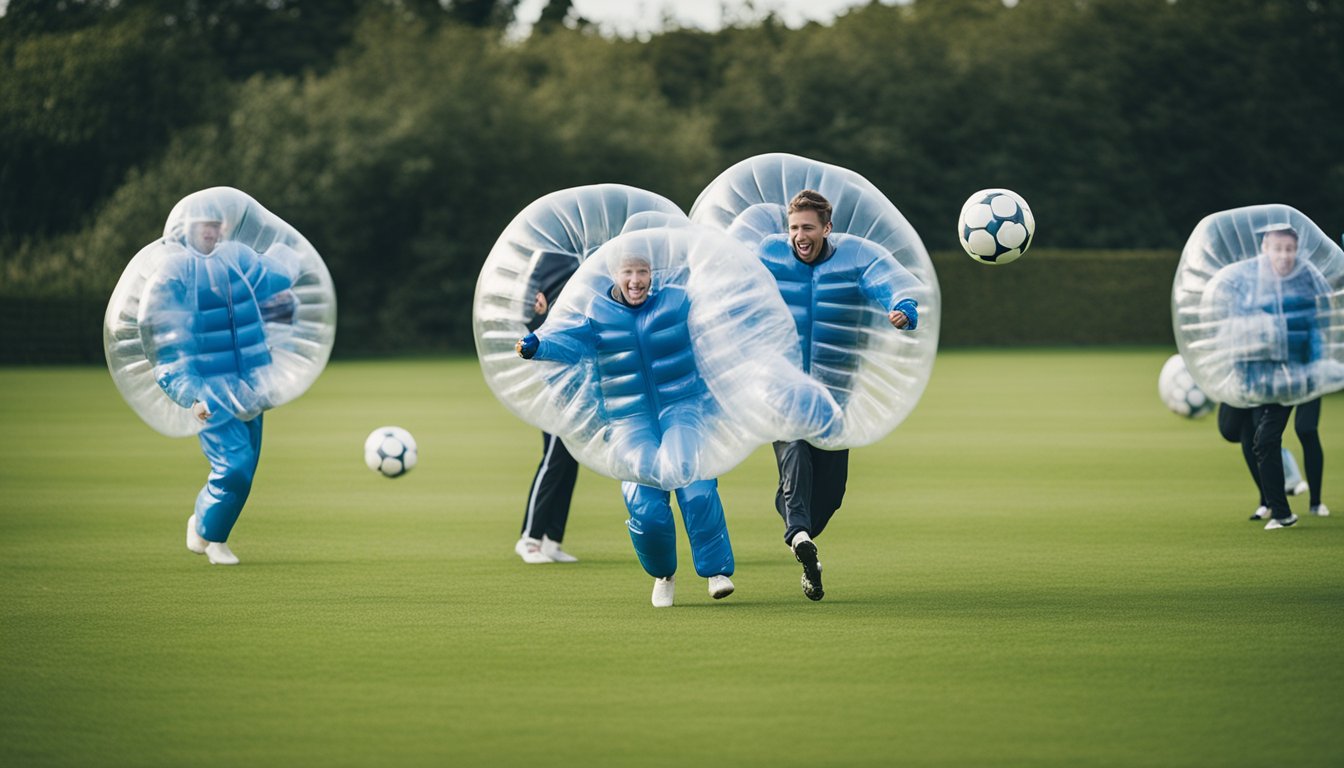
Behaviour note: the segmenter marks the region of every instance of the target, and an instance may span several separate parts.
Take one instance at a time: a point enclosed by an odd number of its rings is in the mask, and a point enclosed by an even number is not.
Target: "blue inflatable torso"
[[[689,306],[684,289],[668,287],[652,295],[640,306],[630,307],[605,294],[594,300],[586,326],[551,336],[543,334],[537,358],[576,361],[584,351],[595,355],[604,409],[607,417],[614,420],[646,415],[656,420],[665,407],[691,399],[708,397],[708,390],[696,366],[687,321]]]
[[[156,378],[168,396],[184,408],[203,397],[203,391],[231,390],[228,382],[241,381],[258,390],[263,390],[258,374],[273,362],[265,336],[262,300],[289,288],[289,279],[265,267],[256,253],[240,243],[222,243],[209,256],[185,250],[160,272],[164,276],[147,299],[145,331],[149,332]]]
[[[1232,285],[1228,286],[1227,294],[1233,303],[1233,314],[1244,316],[1259,313],[1275,317],[1281,326],[1284,337],[1278,353],[1266,354],[1266,360],[1304,364],[1317,359],[1320,353],[1317,314],[1317,297],[1328,294],[1328,289],[1312,267],[1301,265],[1272,288],[1260,284],[1276,279],[1270,276],[1253,261],[1242,262],[1245,266]]]
[[[1318,302],[1329,295],[1328,284],[1313,265],[1301,261],[1288,275],[1277,276],[1262,257],[1239,262],[1226,268],[1226,275],[1215,282],[1214,299],[1225,303],[1230,317],[1244,319],[1244,325],[1237,325],[1237,343],[1228,345],[1244,385],[1250,390],[1281,396],[1306,386],[1313,386],[1311,365],[1323,357],[1323,339]]]
[[[879,246],[859,237],[833,234],[828,238],[827,255],[812,264],[804,263],[795,256],[786,235],[767,236],[761,243],[758,256],[776,279],[780,291],[794,318],[801,344],[804,370],[826,383],[838,400],[858,367],[865,337],[861,330],[864,313],[876,309],[886,313],[909,291],[919,287],[918,282]]]

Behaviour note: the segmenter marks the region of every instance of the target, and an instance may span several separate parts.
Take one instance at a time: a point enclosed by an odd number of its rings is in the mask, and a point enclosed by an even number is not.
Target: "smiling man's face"
[[[818,210],[805,209],[788,214],[789,241],[797,257],[805,263],[812,263],[820,256],[825,239],[831,230],[830,221],[823,225]]]
[[[632,306],[640,306],[648,297],[651,284],[651,268],[649,262],[641,259],[627,259],[622,261],[615,277],[615,282],[626,302]]]

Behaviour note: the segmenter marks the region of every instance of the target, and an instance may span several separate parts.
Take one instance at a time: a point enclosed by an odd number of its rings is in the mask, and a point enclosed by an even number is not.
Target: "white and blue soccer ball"
[[[1174,413],[1185,418],[1196,419],[1207,415],[1214,410],[1216,403],[1208,397],[1196,383],[1187,368],[1181,355],[1177,354],[1169,358],[1164,365],[1159,375],[1158,390],[1163,403]]]
[[[389,478],[399,477],[414,468],[418,459],[418,451],[416,441],[407,430],[394,426],[384,426],[374,430],[368,436],[365,443],[365,460],[368,467]]]
[[[1035,226],[1034,217],[1028,205],[1021,196],[1007,189],[984,189],[970,196],[962,207],[958,222],[958,234],[960,242],[967,254],[980,263],[1000,265],[1010,263],[1024,254],[1033,239]]]

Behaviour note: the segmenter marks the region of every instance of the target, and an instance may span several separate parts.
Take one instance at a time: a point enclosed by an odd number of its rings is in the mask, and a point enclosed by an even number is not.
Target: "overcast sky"
[[[662,29],[664,16],[675,19],[683,26],[713,31],[738,20],[758,18],[771,10],[789,26],[796,27],[811,21],[828,23],[845,10],[868,4],[869,0],[573,0],[573,5],[578,14],[599,24],[603,30],[624,36],[637,35]],[[548,0],[523,0],[518,5],[516,17],[522,27],[529,27],[539,16]],[[899,0],[880,0],[883,4],[894,5]]]
[[[645,34],[664,28],[663,19],[667,17],[677,20],[682,26],[714,31],[735,21],[755,20],[771,10],[790,27],[798,27],[810,21],[828,23],[845,10],[867,4],[872,0],[573,0],[573,6],[580,15],[598,24],[604,31],[626,36]],[[548,0],[521,0],[517,8],[516,17],[522,30],[530,29]],[[4,12],[9,0],[0,0],[0,15]],[[879,0],[882,4],[893,5],[904,0]]]

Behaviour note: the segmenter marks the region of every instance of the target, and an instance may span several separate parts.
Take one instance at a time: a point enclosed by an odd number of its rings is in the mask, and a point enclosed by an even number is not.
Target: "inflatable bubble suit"
[[[1196,227],[1183,250],[1173,283],[1172,302],[1173,329],[1179,349],[1196,383],[1212,400],[1242,407],[1271,403],[1295,405],[1344,388],[1344,318],[1341,314],[1340,291],[1344,284],[1344,251],[1304,215],[1289,206],[1274,204],[1240,208],[1206,216]]]
[[[554,192],[529,206],[505,229],[483,266],[474,303],[477,350],[488,386],[507,407],[528,422],[561,438],[579,461],[602,474],[669,490],[725,473],[765,441],[824,433],[835,422],[837,407],[825,389],[802,374],[793,322],[767,271],[744,247],[717,229],[692,226],[675,205],[655,194],[619,185],[598,185]],[[565,253],[579,264],[536,332],[545,350],[555,348],[564,354],[523,361],[513,346],[528,330],[534,295],[549,278],[544,261],[552,253]],[[635,312],[613,298],[614,274],[631,259],[646,263],[651,274],[648,297]],[[626,348],[602,322],[627,320],[643,329]]]
[[[855,447],[878,441],[893,429],[914,409],[927,383],[936,353],[940,323],[940,293],[932,263],[917,233],[895,206],[872,184],[854,171],[792,155],[775,152],[750,158],[727,169],[700,194],[689,216],[693,222],[722,229],[756,252],[767,239],[785,237],[787,230],[786,204],[801,190],[814,189],[826,197],[832,205],[832,244],[846,236],[863,238],[885,251],[918,282],[904,294],[918,301],[919,324],[916,332],[895,331],[887,319],[887,309],[873,305],[864,307],[855,319],[858,335],[854,350],[824,350],[814,347],[811,358],[838,361],[825,366],[812,364],[810,374],[827,386],[843,409],[841,427],[809,441],[826,450]]]
[[[205,424],[191,413],[192,402],[199,399],[213,412],[221,409],[245,421],[302,395],[324,369],[335,339],[336,307],[333,283],[322,258],[298,231],[237,188],[217,187],[189,194],[172,209],[165,224],[163,237],[145,246],[130,260],[112,295],[104,319],[104,346],[108,366],[118,390],[139,416],[153,428],[168,436],[187,436],[199,432]]]
[[[479,275],[473,303],[473,331],[483,374],[489,387],[504,404],[529,423],[538,424],[544,419],[545,400],[537,399],[546,385],[538,370],[519,358],[514,348],[515,342],[544,319],[534,312],[534,296],[564,283],[585,259],[625,228],[685,221],[685,215],[673,202],[653,193],[625,185],[603,184],[561,190],[538,199],[521,211],[504,230],[489,253]]]

